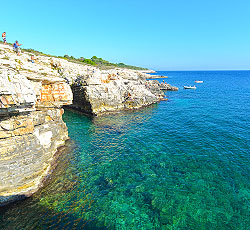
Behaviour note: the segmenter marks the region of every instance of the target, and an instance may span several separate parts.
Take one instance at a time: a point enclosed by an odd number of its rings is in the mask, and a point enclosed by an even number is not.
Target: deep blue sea
[[[139,110],[123,112],[105,116],[91,118],[74,111],[66,110],[63,119],[67,123],[70,138],[58,159],[58,165],[48,179],[44,188],[30,198],[4,208],[0,210],[0,229],[16,229],[20,230],[41,229],[142,229],[146,230],[155,229],[187,230],[198,229],[210,230],[237,229],[250,229],[250,71],[190,71],[176,72],[171,71],[156,73],[169,77],[163,80],[179,88],[178,92],[165,92],[168,100]],[[195,85],[197,90],[184,90],[183,85]],[[195,80],[201,80],[205,83],[195,84]]]

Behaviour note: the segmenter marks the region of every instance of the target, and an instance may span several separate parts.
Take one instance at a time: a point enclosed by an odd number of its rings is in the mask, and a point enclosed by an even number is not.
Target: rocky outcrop
[[[87,78],[83,76],[78,77],[71,87],[73,92],[74,98],[73,102],[72,107],[76,108],[86,113],[95,115],[129,109],[135,109],[152,104],[158,102],[160,98],[164,97],[163,91],[158,90],[157,92],[146,85],[146,80],[140,78],[135,74],[130,74],[118,72],[111,74],[109,73],[105,74],[97,73],[92,75]]]
[[[178,90],[178,88],[165,83],[161,85],[157,80],[153,81],[148,81],[147,79],[149,75],[141,71],[119,69],[103,70],[96,69],[83,73],[78,76],[73,78],[68,76],[64,76],[67,82],[71,82],[71,86],[74,97],[72,107],[86,113],[93,115],[99,115],[105,113],[116,112],[121,110],[136,109],[150,105],[164,99],[164,92],[161,90]]]
[[[161,82],[161,83],[157,80],[149,80],[147,83],[148,88],[152,90],[150,91],[156,92],[154,91],[158,92],[160,90],[174,91],[178,91],[178,87],[173,86],[164,82]]]
[[[43,72],[37,70],[36,66],[24,59],[26,55],[19,57],[12,53],[10,48],[1,46],[0,49],[0,206],[21,198],[29,196],[38,190],[51,168],[51,165],[58,147],[62,146],[68,137],[67,128],[62,119],[63,110],[61,105],[67,105],[72,103],[72,93],[70,87],[64,80],[51,70],[51,74],[43,74]]]

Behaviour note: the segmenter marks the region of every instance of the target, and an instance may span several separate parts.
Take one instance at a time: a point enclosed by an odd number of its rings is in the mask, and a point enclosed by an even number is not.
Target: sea
[[[61,150],[57,160],[58,165],[48,177],[44,187],[31,197],[0,209],[0,229],[16,230],[59,229],[117,229],[121,230],[132,229],[152,230],[150,229],[193,230],[250,229],[250,71],[160,71],[155,74],[166,76],[158,81],[164,81],[172,85],[179,87],[179,91],[165,91],[167,100],[139,110],[127,111],[96,117],[89,117],[66,108],[63,118],[68,127],[70,139]],[[186,86],[196,86],[196,90],[182,88]],[[200,79],[203,83],[194,83]]]

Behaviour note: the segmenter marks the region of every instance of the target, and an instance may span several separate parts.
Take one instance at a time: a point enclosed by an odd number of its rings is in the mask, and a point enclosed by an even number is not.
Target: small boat
[[[195,83],[203,83],[203,81],[196,80]]]
[[[194,86],[184,86],[184,89],[196,89],[196,87]]]

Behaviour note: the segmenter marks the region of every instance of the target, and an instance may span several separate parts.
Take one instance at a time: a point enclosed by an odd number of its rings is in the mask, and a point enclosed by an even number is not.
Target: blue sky
[[[63,0],[23,1],[1,1],[0,29],[7,32],[7,41],[12,42],[17,39],[22,43],[24,48],[32,48],[47,53],[57,55],[72,55],[76,57],[82,56],[89,58],[95,55],[113,62],[120,62],[160,70],[203,70],[250,69],[250,0],[212,0],[208,1],[196,0],[107,0],[84,1],[74,0],[67,1]]]

